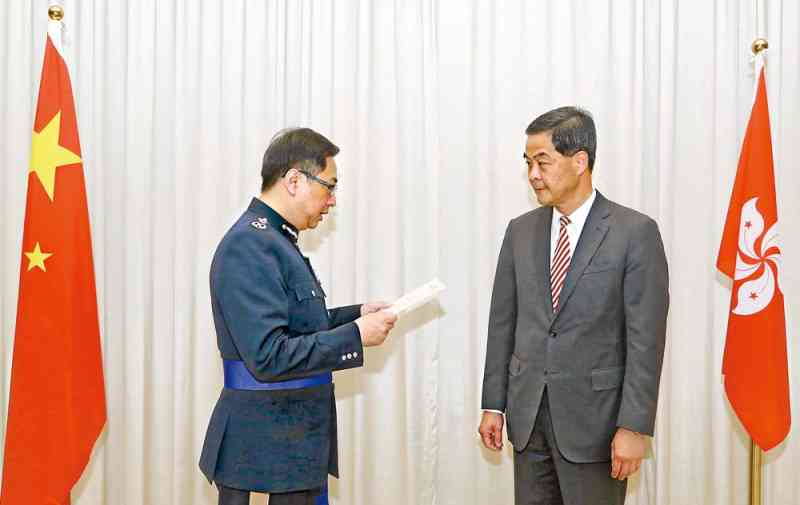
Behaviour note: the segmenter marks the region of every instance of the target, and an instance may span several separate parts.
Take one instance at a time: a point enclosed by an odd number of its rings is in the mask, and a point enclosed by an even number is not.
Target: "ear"
[[[301,174],[297,169],[292,168],[287,171],[285,176],[281,180],[283,185],[289,195],[293,196],[297,195],[299,178]]]
[[[581,175],[589,169],[589,163],[588,154],[584,151],[578,151],[573,157],[573,162],[576,168],[577,175]]]

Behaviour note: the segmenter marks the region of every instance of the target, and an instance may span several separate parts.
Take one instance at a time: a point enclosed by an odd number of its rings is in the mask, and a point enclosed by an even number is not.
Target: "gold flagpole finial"
[[[57,21],[61,21],[64,16],[64,12],[63,8],[59,5],[51,5],[48,10],[48,15],[51,20]]]
[[[768,49],[769,45],[767,40],[763,38],[757,38],[752,42],[751,48],[754,54],[758,54],[764,50]]]

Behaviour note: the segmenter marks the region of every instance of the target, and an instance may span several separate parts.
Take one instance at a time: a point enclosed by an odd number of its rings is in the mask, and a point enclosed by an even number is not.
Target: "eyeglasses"
[[[337,183],[332,183],[316,176],[304,170],[298,170],[308,178],[321,185],[327,189],[331,195],[335,194],[337,187]]]

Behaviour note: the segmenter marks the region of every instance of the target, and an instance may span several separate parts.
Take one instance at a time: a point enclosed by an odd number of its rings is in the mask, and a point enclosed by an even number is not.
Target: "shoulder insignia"
[[[268,222],[267,218],[262,217],[250,223],[252,227],[262,230],[266,229],[268,226]]]
[[[293,238],[293,242],[298,240],[298,234],[293,230],[285,224],[282,224],[281,227],[287,235],[291,236]]]

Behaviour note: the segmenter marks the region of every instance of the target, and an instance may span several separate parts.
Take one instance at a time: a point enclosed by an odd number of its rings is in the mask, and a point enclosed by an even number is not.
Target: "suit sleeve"
[[[329,310],[329,315],[332,327],[335,327],[352,322],[361,317],[361,304],[352,305],[333,308]]]
[[[516,286],[510,223],[506,231],[500,251],[493,287],[490,310],[481,409],[488,410],[505,411],[508,379],[508,366],[514,346],[517,308]]]
[[[666,334],[666,325],[669,302],[668,269],[662,240],[656,223],[649,218],[633,233],[627,254],[623,288],[623,296],[626,332],[626,369],[621,402],[617,425],[638,432],[649,435],[653,435]]]
[[[215,281],[219,287],[217,293],[225,322],[240,355],[253,376],[260,381],[284,380],[363,365],[363,351],[358,327],[351,322],[326,331],[297,335],[289,333],[289,293],[279,260],[280,252],[254,233],[244,232],[235,238],[221,254],[215,269]]]

